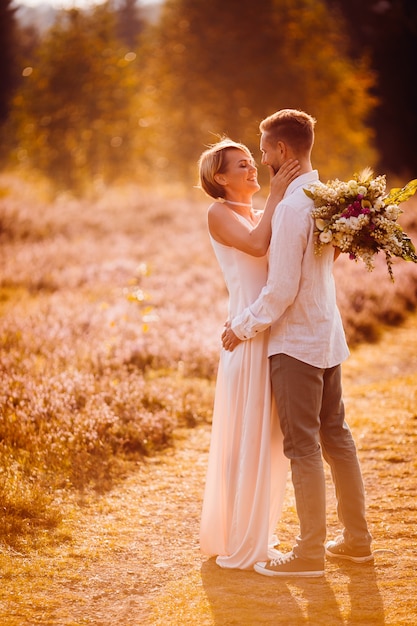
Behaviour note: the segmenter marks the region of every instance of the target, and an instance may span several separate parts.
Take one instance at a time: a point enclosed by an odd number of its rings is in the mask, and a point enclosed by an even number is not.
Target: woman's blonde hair
[[[220,198],[224,198],[225,194],[225,190],[224,186],[218,183],[215,179],[216,174],[225,173],[227,166],[226,154],[232,149],[237,149],[243,151],[253,161],[253,157],[249,149],[243,144],[235,142],[227,137],[223,137],[219,142],[208,147],[201,155],[198,162],[199,174],[199,183],[198,187],[200,188],[211,197],[215,199]]]

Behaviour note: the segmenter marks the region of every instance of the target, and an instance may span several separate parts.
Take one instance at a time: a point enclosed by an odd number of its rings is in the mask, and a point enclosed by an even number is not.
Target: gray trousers
[[[325,369],[314,367],[284,354],[270,356],[271,380],[284,439],[284,453],[290,460],[296,505],[300,526],[300,534],[293,549],[297,556],[309,559],[319,559],[324,557],[324,544],[326,536],[326,518],[325,479],[322,455],[330,466],[336,492],[338,517],[343,526],[345,543],[353,548],[369,547],[371,540],[365,517],[365,497],[362,477],[354,441],[349,428],[345,421],[345,412],[342,398],[341,365]]]

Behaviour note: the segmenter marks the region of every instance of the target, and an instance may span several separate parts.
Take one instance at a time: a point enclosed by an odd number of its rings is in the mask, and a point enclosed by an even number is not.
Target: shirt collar
[[[313,170],[299,176],[289,184],[285,193],[284,198],[291,194],[301,187],[306,187],[317,182],[319,179],[318,172],[317,170]]]

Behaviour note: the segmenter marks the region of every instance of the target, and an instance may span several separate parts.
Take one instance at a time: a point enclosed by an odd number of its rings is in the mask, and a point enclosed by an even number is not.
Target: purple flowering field
[[[67,196],[53,197],[47,189],[3,174],[0,180],[0,368],[2,384],[0,390],[0,506],[6,513],[0,521],[0,539],[14,546],[23,535],[59,524],[62,502],[71,494],[107,490],[134,462],[171,443],[175,428],[210,420],[221,330],[226,316],[227,295],[207,235],[205,214],[209,202],[198,190],[190,189],[187,194],[156,195],[135,186],[102,190],[87,200]],[[343,256],[336,261],[335,272],[339,302],[350,344],[377,340],[384,325],[398,325],[417,304],[417,266],[403,261],[394,262],[395,283],[391,282],[382,257],[373,272]],[[401,220],[412,239],[417,242],[417,201],[409,200]]]

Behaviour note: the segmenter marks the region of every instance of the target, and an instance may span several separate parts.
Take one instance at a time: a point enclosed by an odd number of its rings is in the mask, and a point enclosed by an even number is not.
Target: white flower
[[[330,243],[332,241],[333,237],[332,233],[329,231],[322,231],[319,236],[319,240],[324,244]]]
[[[402,211],[398,205],[390,205],[386,207],[385,212],[385,216],[389,219],[395,221],[398,217]]]
[[[382,175],[370,181],[369,186],[370,191],[374,192],[378,195],[380,195],[384,194],[386,187],[386,179],[385,175]]]
[[[360,225],[359,220],[357,217],[349,217],[347,221],[350,229],[355,230],[355,231],[360,229]]]
[[[367,193],[367,188],[364,186],[359,186],[357,192],[358,190],[358,194],[365,196]]]
[[[349,223],[347,218],[343,217],[341,217],[334,221],[333,225],[332,226],[333,230],[338,231],[343,231],[341,232],[349,231]]]

